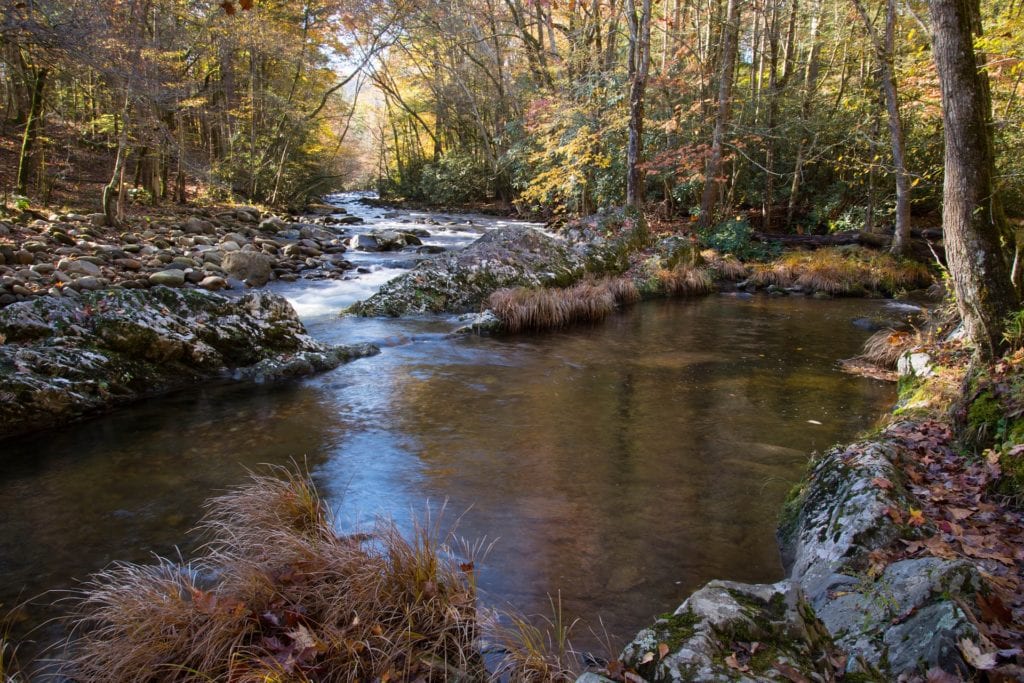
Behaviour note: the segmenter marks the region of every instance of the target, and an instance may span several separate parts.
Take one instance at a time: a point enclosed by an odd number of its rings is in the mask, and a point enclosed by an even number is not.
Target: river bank
[[[756,585],[713,580],[637,636],[602,676],[587,673],[579,682],[631,680],[632,674],[653,682],[740,680],[1007,681],[1024,678],[1024,514],[1021,510],[1021,416],[1024,351],[1012,350],[990,369],[971,364],[970,352],[954,334],[908,351],[900,361],[900,398],[885,426],[857,442],[835,447],[811,459],[807,479],[792,491],[781,516],[779,538],[788,577],[778,583]]]

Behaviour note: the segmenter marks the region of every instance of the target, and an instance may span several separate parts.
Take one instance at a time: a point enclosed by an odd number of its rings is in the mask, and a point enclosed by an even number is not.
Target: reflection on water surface
[[[849,324],[852,318],[879,310],[882,302],[718,297],[701,300],[645,303],[595,327],[504,339],[445,337],[446,320],[385,321],[341,319],[329,314],[309,320],[312,333],[329,341],[390,338],[382,353],[305,382],[279,386],[209,386],[146,403],[113,416],[3,444],[0,533],[1,602],[8,607],[21,596],[68,587],[113,560],[147,561],[151,553],[188,555],[197,541],[186,533],[200,516],[204,499],[244,480],[246,468],[304,458],[344,526],[357,526],[382,513],[407,526],[411,514],[444,504],[462,537],[499,539],[478,577],[489,605],[512,604],[527,612],[547,612],[548,594],[560,590],[565,609],[625,637],[711,578],[769,582],[782,576],[773,530],[781,500],[800,475],[810,452],[851,437],[874,422],[893,398],[893,387],[837,372],[834,361],[855,354],[867,333]],[[29,607],[30,623],[49,614],[41,608]]]

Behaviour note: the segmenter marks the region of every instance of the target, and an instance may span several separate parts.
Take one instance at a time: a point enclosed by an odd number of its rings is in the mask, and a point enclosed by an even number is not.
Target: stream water
[[[560,591],[564,610],[626,638],[710,578],[772,582],[783,575],[773,529],[786,491],[799,479],[809,455],[870,426],[895,398],[891,385],[840,373],[834,362],[855,354],[868,333],[851,323],[857,317],[893,314],[885,301],[716,296],[698,300],[649,302],[624,310],[600,325],[508,338],[448,337],[455,321],[443,316],[393,320],[338,318],[337,311],[401,271],[403,255],[352,255],[367,272],[352,280],[289,283],[274,287],[294,303],[314,336],[330,342],[375,341],[384,351],[309,380],[272,386],[210,384],[58,430],[0,443],[0,601],[6,610],[23,598],[70,587],[114,560],[147,562],[155,554],[188,557],[197,541],[190,533],[206,498],[246,479],[246,468],[304,459],[344,527],[353,528],[385,514],[407,529],[413,516],[446,504],[446,517],[464,538],[497,540],[478,573],[484,603],[549,614],[548,595]],[[457,216],[450,226],[428,225],[434,243],[456,249],[499,220]],[[383,212],[344,196],[335,200],[370,219],[366,229],[403,220],[447,222],[426,214],[381,219]],[[50,594],[24,607],[21,629],[54,614]],[[57,635],[57,626],[36,630],[40,641]]]

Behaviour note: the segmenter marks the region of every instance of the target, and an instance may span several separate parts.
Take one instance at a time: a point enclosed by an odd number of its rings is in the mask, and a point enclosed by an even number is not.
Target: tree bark
[[[740,19],[739,0],[728,0],[725,22],[723,28],[722,48],[720,55],[720,74],[717,110],[710,153],[706,168],[705,184],[702,197],[699,224],[702,229],[708,229],[713,222],[718,196],[721,192],[722,152],[726,128],[730,117],[732,89],[738,46],[738,35]]]
[[[19,158],[16,187],[19,194],[26,194],[31,167],[32,152],[38,136],[39,122],[42,111],[44,90],[48,71],[45,67],[37,72],[33,86],[31,102],[27,119],[25,125]]]
[[[968,336],[981,360],[988,360],[996,356],[1003,345],[1002,333],[1005,318],[1016,308],[1017,298],[1001,242],[1006,226],[994,185],[994,158],[991,135],[991,107],[984,61],[974,52],[973,37],[981,32],[978,0],[929,0],[933,23],[933,51],[940,84],[945,137],[945,171],[943,195],[943,229],[947,260],[952,277],[958,306]]]
[[[644,197],[644,177],[639,167],[643,154],[643,127],[645,90],[650,64],[650,36],[651,0],[642,0],[639,17],[636,11],[636,4],[634,0],[627,0],[627,19],[629,24],[631,53],[630,64],[631,80],[630,89],[628,136],[627,153],[626,206],[637,207],[642,205]]]
[[[886,109],[896,189],[895,226],[891,250],[895,255],[905,252],[910,233],[910,216],[911,186],[906,167],[904,134],[900,115],[898,97],[894,74],[895,42],[896,0],[887,0],[884,36],[879,36],[867,12],[862,0],[852,0],[863,22],[870,39],[879,67],[879,71]]]

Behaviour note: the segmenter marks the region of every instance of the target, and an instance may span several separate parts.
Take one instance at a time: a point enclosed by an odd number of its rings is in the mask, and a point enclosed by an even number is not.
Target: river
[[[305,462],[345,530],[364,527],[378,515],[392,516],[405,529],[415,515],[446,507],[445,517],[464,538],[496,541],[478,574],[484,604],[548,614],[549,595],[560,593],[564,610],[625,639],[712,577],[758,582],[782,578],[773,531],[782,499],[800,477],[810,454],[870,427],[895,399],[892,385],[840,373],[835,361],[855,354],[869,333],[852,323],[856,318],[899,314],[885,301],[722,295],[702,299],[647,302],[619,312],[600,325],[504,338],[450,337],[455,320],[441,315],[397,320],[339,318],[338,309],[365,296],[421,255],[355,254],[352,259],[364,270],[353,280],[280,283],[272,288],[291,299],[313,335],[328,342],[374,341],[383,352],[308,380],[278,385],[208,385],[132,406],[111,415],[1,444],[0,599],[5,608],[46,591],[64,591],[114,560],[146,562],[155,554],[188,557],[198,542],[190,533],[207,498],[246,480],[246,470],[267,463]],[[482,217],[388,214],[343,195],[334,200],[368,219],[368,226],[426,226],[433,234],[424,241],[456,249],[502,221]],[[49,593],[20,610],[20,631],[60,611],[45,605],[61,593]],[[51,623],[33,634],[45,642],[61,630]]]

